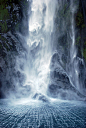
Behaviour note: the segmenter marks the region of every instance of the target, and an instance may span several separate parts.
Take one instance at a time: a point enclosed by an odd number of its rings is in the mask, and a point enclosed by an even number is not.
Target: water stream
[[[86,105],[85,100],[86,102],[85,90],[83,82],[85,80],[84,73],[85,67],[84,60],[78,57],[77,53],[76,42],[76,35],[75,14],[77,11],[79,2],[76,0],[27,0],[29,3],[28,12],[28,24],[27,23],[28,32],[24,37],[20,32],[16,32],[19,40],[24,49],[25,50],[20,50],[18,56],[15,57],[15,61],[16,65],[14,66],[12,72],[9,68],[6,76],[10,80],[13,85],[11,85],[12,87],[7,95],[7,99],[0,99],[0,128],[74,128],[86,128]],[[27,22],[24,20],[25,25]],[[15,40],[14,36],[10,35],[14,38]],[[17,45],[18,49],[20,47]],[[11,80],[10,78],[11,75]]]
[[[80,77],[79,63],[83,63],[83,59],[77,57],[77,50],[75,44],[76,43],[75,38],[76,34],[75,23],[75,14],[77,11],[78,5],[78,1],[72,0],[68,1],[68,0],[61,1],[57,0],[52,1],[50,0],[33,0],[30,2],[30,6],[28,12],[29,16],[28,21],[28,26],[27,24],[28,29],[28,33],[25,38],[27,53],[26,58],[28,58],[24,60],[22,59],[16,62],[19,64],[23,61],[25,61],[23,65],[24,69],[23,68],[23,72],[26,76],[26,79],[23,85],[26,89],[29,88],[27,92],[31,98],[35,95],[41,94],[46,96],[50,96],[55,94],[58,99],[58,97],[62,98],[62,96],[61,95],[66,95],[66,98],[70,99],[69,95],[75,96],[70,92],[70,90],[73,90],[73,93],[77,93],[78,90],[79,92],[83,93],[83,83],[81,79],[80,81],[79,75]],[[70,88],[70,89],[68,93],[68,90],[64,91],[64,88]],[[62,94],[58,93],[58,89],[61,93]],[[55,91],[55,87],[57,91],[56,93]],[[74,88],[77,91],[74,92]],[[20,68],[19,70],[22,72]],[[59,90],[59,88],[63,88],[61,89]],[[57,95],[59,94],[60,96]]]

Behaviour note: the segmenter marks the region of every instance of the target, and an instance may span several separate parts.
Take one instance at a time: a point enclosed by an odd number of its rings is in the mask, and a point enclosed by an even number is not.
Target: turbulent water
[[[30,101],[23,99],[24,100],[13,102],[5,101],[0,101],[0,128],[85,128],[86,126],[86,105],[82,102],[76,102],[60,101],[53,101],[50,103],[49,104],[35,101]],[[8,104],[9,103],[11,104]]]
[[[29,35],[27,35],[27,40],[28,54],[28,67],[27,78],[27,82],[31,81],[35,85],[33,85],[35,89],[32,91],[44,93],[45,94],[47,89],[48,81],[49,67],[51,55],[52,54],[51,47],[51,35],[53,31],[54,22],[55,6],[58,3],[55,1],[53,2],[49,0],[40,0],[42,1],[37,0],[33,0],[31,4],[31,13],[28,21],[29,27]]]
[[[23,31],[26,33],[24,37],[20,32],[16,32],[16,36],[24,50],[19,49],[19,44],[16,44],[17,49],[19,53],[19,55],[15,57],[15,62],[12,62],[14,66],[12,71],[12,73],[10,69],[11,68],[7,69],[6,79],[10,81],[12,87],[6,96],[11,98],[15,98],[28,97],[31,99],[35,98],[36,99],[43,99],[43,98],[47,100],[50,97],[64,99],[78,100],[85,99],[85,82],[84,84],[85,78],[85,65],[83,59],[78,57],[77,55],[76,40],[76,36],[77,32],[75,24],[75,15],[77,12],[79,1],[77,0],[53,0],[55,1],[49,0],[33,0],[31,1],[29,0],[28,3],[27,18],[28,16],[27,21],[23,19],[23,24],[27,24],[27,29]],[[14,40],[15,38],[10,33],[10,37]],[[9,66],[11,66],[10,64],[9,62]],[[26,32],[28,30],[27,34]]]
[[[15,58],[15,62],[16,63],[12,62],[14,66],[11,72],[11,68],[7,69],[6,77],[8,81],[9,78],[11,84],[11,88],[9,92],[5,92],[8,99],[0,100],[0,128],[86,128],[86,105],[85,101],[86,101],[84,82],[85,78],[85,65],[83,59],[77,56],[76,39],[76,34],[77,34],[75,22],[75,15],[78,9],[79,1],[77,0],[28,0],[28,22],[27,27],[28,31],[24,37],[20,32],[16,32],[17,38],[24,50],[19,50],[19,44],[16,43],[16,46],[19,53]],[[10,37],[16,42],[15,38],[9,32]],[[25,24],[27,23],[23,18]],[[5,85],[3,89],[5,91]],[[12,57],[13,59],[13,54]],[[10,61],[9,66],[10,66]]]

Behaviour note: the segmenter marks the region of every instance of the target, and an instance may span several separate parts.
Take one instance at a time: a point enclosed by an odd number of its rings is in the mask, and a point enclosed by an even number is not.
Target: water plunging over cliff
[[[54,27],[54,17],[56,8],[56,4],[58,7],[58,3],[56,0],[54,2],[50,0],[33,0],[31,4],[31,13],[28,21],[29,27],[29,35],[27,35],[27,39],[28,55],[28,65],[27,78],[27,82],[32,81],[34,85],[33,90],[34,91],[35,91],[46,94],[47,87],[49,80],[49,69],[50,61],[52,53],[52,49],[51,45],[52,41],[52,35]]]
[[[27,24],[28,29],[28,33],[26,37],[25,36],[26,44],[25,48],[27,49],[27,53],[23,67],[24,67],[23,71],[26,76],[26,79],[23,85],[23,88],[29,90],[24,92],[31,98],[36,97],[42,96],[40,95],[47,96],[57,98],[71,99],[75,99],[79,96],[81,95],[79,91],[83,92],[83,85],[81,73],[79,68],[80,68],[81,63],[82,64],[84,68],[84,64],[83,59],[77,57],[77,50],[75,45],[76,41],[75,39],[76,35],[75,18],[75,14],[77,11],[78,5],[78,1],[72,0],[53,0],[55,1],[47,0],[34,0],[30,1],[30,7],[28,11],[29,16],[28,21],[28,26]]]
[[[86,72],[84,61],[79,55],[78,57],[78,52],[76,42],[77,31],[76,26],[75,19],[76,13],[78,8],[79,0],[28,0],[27,4],[22,0],[20,2],[23,9],[23,2],[28,6],[28,12],[26,17],[27,9],[23,10],[25,13],[23,19],[22,24],[20,31],[13,35],[11,32],[4,34],[4,38],[6,35],[6,39],[9,39],[9,42],[5,42],[10,44],[10,48],[13,43],[13,50],[6,52],[5,45],[4,49],[7,55],[7,62],[0,58],[0,62],[1,60],[0,66],[4,66],[4,70],[1,71],[2,68],[0,67],[0,73],[2,74],[0,80],[2,79],[3,84],[2,86],[0,81],[0,93],[6,94],[7,99],[0,99],[0,128],[60,128],[86,128],[86,100],[84,83],[85,81],[85,70]],[[13,7],[14,13],[16,7],[13,3],[14,9]],[[24,27],[27,26],[27,28],[22,31],[22,28],[26,28]]]

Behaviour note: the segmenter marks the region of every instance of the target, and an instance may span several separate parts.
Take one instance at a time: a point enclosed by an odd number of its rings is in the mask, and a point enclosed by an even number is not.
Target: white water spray
[[[70,74],[69,74],[72,81],[74,85],[74,87],[75,85],[78,90],[79,88],[79,83],[78,74],[79,76],[78,71],[78,63],[76,59],[77,53],[75,45],[75,26],[74,15],[76,10],[76,6],[75,6],[73,1],[71,1],[71,3],[70,7],[72,15],[71,18],[71,31],[70,38],[71,36],[71,41],[72,45],[71,43],[70,54],[70,61],[71,65],[70,70]]]
[[[26,44],[26,49],[27,53],[25,58],[24,56],[25,62],[23,59],[19,58],[17,64],[23,62],[24,67],[23,72],[26,76],[26,79],[21,88],[19,84],[18,92],[20,89],[20,94],[18,95],[24,95],[30,98],[31,100],[34,96],[37,99],[44,98],[45,101],[45,96],[48,100],[52,94],[58,96],[55,98],[63,98],[65,94],[66,99],[70,98],[70,94],[74,96],[74,92],[76,97],[71,99],[77,99],[78,97],[75,90],[80,90],[79,70],[79,66],[78,65],[79,61],[77,58],[77,51],[75,45],[75,25],[74,16],[77,9],[77,5],[76,5],[74,0],[67,1],[67,0],[62,1],[56,0],[53,1],[49,0],[33,0],[28,2],[30,2],[30,7],[28,12],[29,16],[28,21],[28,33],[25,38]],[[54,78],[51,77],[51,74],[53,74]],[[63,58],[65,55],[67,59]],[[69,56],[67,58],[67,56],[69,52]]]
[[[75,37],[76,33],[75,28],[75,16],[74,16],[77,11],[77,6],[74,2],[76,1],[72,0],[71,1],[70,7],[71,11],[71,33],[70,31],[71,35],[70,33],[71,41],[70,56],[70,66],[71,64],[69,73],[70,81],[73,83],[71,84],[77,88],[75,89],[78,89],[81,93],[82,91],[82,86],[83,86],[81,81],[80,80],[79,76],[80,72],[79,66],[80,60],[82,64],[83,62],[83,60],[78,57],[77,56],[77,50],[75,44],[76,42]]]
[[[31,13],[28,21],[29,27],[29,34],[26,39],[28,47],[28,61],[27,59],[28,67],[28,71],[26,68],[27,76],[27,84],[30,81],[34,82],[33,83],[33,92],[40,92],[44,94],[46,94],[46,91],[49,79],[49,69],[51,54],[51,34],[53,33],[54,17],[56,6],[57,3],[56,0],[53,1],[49,0],[33,0],[31,4]]]

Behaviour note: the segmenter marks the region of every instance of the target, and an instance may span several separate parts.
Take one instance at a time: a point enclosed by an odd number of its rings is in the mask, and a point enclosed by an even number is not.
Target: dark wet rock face
[[[56,86],[57,84],[57,88],[67,89],[70,88],[71,85],[70,82],[69,78],[66,72],[61,65],[61,60],[58,54],[59,53],[55,53],[55,55],[54,53],[51,59],[50,68],[51,69],[50,72],[51,86],[52,84]]]
[[[0,98],[4,98],[4,96],[2,92],[2,82],[0,80]]]
[[[26,78],[25,74],[24,73],[24,68],[26,68],[27,59],[29,60],[27,56],[27,47],[25,39],[28,32],[28,19],[32,12],[29,10],[31,9],[30,4],[33,2],[30,0],[1,0],[0,3],[0,10],[1,14],[0,21],[0,82],[1,80],[0,87],[0,98],[5,97],[9,95],[9,91],[10,91],[14,92],[15,96],[17,93],[17,97],[21,96],[22,97],[28,96],[31,94],[31,90],[32,90],[31,86],[28,82],[27,85],[23,86],[25,82]],[[59,14],[57,9],[57,14],[55,14],[55,18],[54,33],[51,34],[53,38],[55,36],[55,40],[52,38],[52,46],[51,46],[53,51],[56,50],[54,54],[52,56],[50,66],[50,82],[48,86],[48,95],[57,98],[55,97],[60,97],[64,99],[71,98],[69,97],[74,97],[74,93],[79,96],[83,97],[72,84],[71,85],[69,74],[68,76],[69,69],[66,69],[69,61],[70,61],[69,55],[70,49],[70,45],[71,39],[69,39],[70,33],[69,34],[70,28],[70,15],[71,17],[70,10],[70,2],[73,0],[66,0],[66,4],[64,0],[63,1],[61,6],[59,9]],[[78,34],[76,34],[76,43],[75,43],[77,50],[77,56],[74,61],[78,62],[79,74],[79,82],[83,88],[83,89],[86,88],[86,67],[85,69],[86,62],[84,62],[84,60],[86,61],[86,47],[85,49],[86,44],[86,40],[85,36],[86,26],[85,24],[81,24],[83,19],[81,21],[82,13],[85,9],[85,6],[82,4],[86,2],[79,2],[82,3],[79,8],[81,8],[75,13],[77,22],[76,20],[75,27],[80,31],[78,32],[74,32]],[[35,59],[39,54],[39,51],[42,47],[43,41],[39,41],[39,43],[35,41],[34,42],[30,51],[31,57]],[[40,100],[44,102],[47,102],[48,100],[44,95],[36,93],[33,98],[36,99]],[[44,6],[44,10],[43,8],[44,16],[47,9],[45,5]],[[32,59],[29,66],[33,67],[34,65]],[[71,65],[67,68],[71,68],[72,64],[69,64]],[[37,35],[36,34],[35,30],[33,35]],[[63,21],[65,21],[64,25]]]
[[[66,84],[70,84],[69,78],[66,73],[63,73],[59,71],[56,69],[55,71],[51,71],[50,74],[51,78],[55,80],[54,81],[58,83],[59,82],[60,83],[61,82],[65,84],[66,86]],[[62,87],[65,88],[67,88],[67,86]]]
[[[47,97],[40,93],[37,93],[33,95],[35,96],[31,97],[35,100],[39,100],[43,102],[47,102],[45,103],[49,102],[49,99]]]
[[[47,91],[48,96],[55,98],[57,98],[65,100],[85,100],[86,98],[84,95],[83,95],[77,90],[73,87],[69,88],[71,89],[66,89],[60,88],[62,87],[57,84],[55,85],[56,84],[52,84],[48,86],[48,93]]]
[[[52,56],[50,65],[50,69],[53,70],[58,67],[59,68],[60,67],[61,69],[60,63],[61,65],[60,57],[56,51]]]
[[[2,87],[0,84],[0,97],[10,97],[8,96],[11,90],[12,91],[13,91],[15,95],[16,87],[21,87],[24,83],[25,79],[25,75],[26,74],[22,73],[24,67],[24,63],[23,65],[22,61],[20,66],[19,63],[17,62],[22,60],[20,59],[23,58],[23,62],[25,61],[25,57],[24,55],[26,51],[24,46],[21,45],[26,43],[25,42],[24,38],[20,40],[21,37],[17,34],[20,33],[22,33],[19,35],[25,35],[25,31],[27,34],[27,28],[28,30],[27,23],[24,26],[23,19],[27,22],[27,16],[28,18],[27,11],[27,6],[29,9],[29,2],[27,2],[27,0],[8,0],[1,0],[0,3],[1,7],[0,5],[0,80],[2,84]],[[24,41],[23,42],[23,43],[20,42]],[[26,17],[25,15],[26,13]],[[19,67],[17,66],[19,65]]]
[[[85,96],[80,93],[72,84],[70,81],[70,79],[68,75],[61,65],[60,61],[61,62],[61,60],[59,58],[59,57],[58,53],[56,53],[52,56],[50,66],[51,71],[50,69],[50,82],[48,86],[48,89],[47,94],[51,97],[55,98],[59,97],[58,98],[71,100],[80,99],[81,101],[81,98],[85,98]],[[79,68],[81,69],[80,76],[81,77],[84,79],[82,75],[82,71],[84,68],[84,64],[83,66],[82,62],[80,63],[79,61]]]

